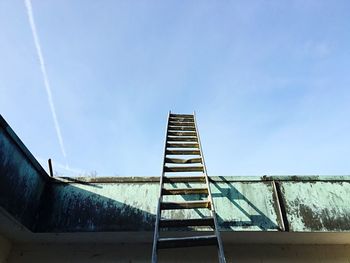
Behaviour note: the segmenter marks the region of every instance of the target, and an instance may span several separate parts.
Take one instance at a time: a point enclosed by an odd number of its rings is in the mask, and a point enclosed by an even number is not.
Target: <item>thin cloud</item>
[[[36,28],[32,9],[32,5],[30,0],[25,0],[25,4],[31,29],[39,61],[41,70],[43,76],[44,84],[46,90],[51,111],[59,143],[62,154],[66,160],[66,153],[62,136],[61,131],[56,112],[54,104],[52,95],[51,88],[48,77],[44,60],[41,49],[41,47]]]
[[[304,50],[303,48],[305,54],[311,56],[315,58],[324,58],[330,55],[332,51],[331,45],[329,42],[323,41],[307,41],[304,46]]]

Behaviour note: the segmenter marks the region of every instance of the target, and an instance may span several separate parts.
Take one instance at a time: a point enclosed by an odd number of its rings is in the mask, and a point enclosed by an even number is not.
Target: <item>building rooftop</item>
[[[78,242],[86,242],[90,240],[105,242],[152,242],[159,185],[159,177],[97,177],[93,178],[83,177],[50,177],[33,156],[2,117],[0,117],[0,233],[9,239],[21,242],[42,241],[64,242],[68,240]],[[350,176],[211,176],[211,188],[224,242],[243,243],[294,243],[331,244],[350,244]],[[196,218],[205,216],[205,211],[198,209],[181,212],[170,210],[172,217],[180,218]],[[196,227],[190,230],[205,232],[209,229]],[[171,234],[181,236],[181,229]],[[186,196],[180,196],[182,201]]]

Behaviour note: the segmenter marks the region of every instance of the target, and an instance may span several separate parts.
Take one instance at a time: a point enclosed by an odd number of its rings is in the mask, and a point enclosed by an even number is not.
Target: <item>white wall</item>
[[[6,239],[0,235],[0,263],[5,263],[9,253],[11,249],[11,243]]]
[[[18,244],[13,246],[10,255],[9,262],[24,263],[32,262],[41,263],[60,263],[64,262],[85,263],[111,262],[116,263],[137,263],[150,262],[151,245],[131,245],[121,244],[117,245],[103,244],[96,245],[90,244],[86,245],[66,244]],[[227,261],[235,263],[307,263],[346,263],[350,262],[350,245],[225,245]],[[217,262],[216,250],[209,247],[165,250],[160,254],[159,262],[169,262],[173,263],[194,262],[208,263]]]

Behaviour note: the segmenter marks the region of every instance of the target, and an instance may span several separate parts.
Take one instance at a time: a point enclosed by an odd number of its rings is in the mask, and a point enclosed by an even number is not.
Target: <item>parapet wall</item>
[[[37,219],[37,212],[41,202],[41,196],[47,181],[48,181],[48,177],[45,171],[35,159],[30,152],[24,145],[6,122],[0,114],[0,209],[2,208],[16,220],[29,228],[34,224]]]
[[[350,206],[350,182],[348,177],[339,178],[305,177],[263,177],[211,177],[211,188],[221,230],[226,231],[279,231],[302,232],[339,232],[350,231]],[[59,232],[86,231],[153,231],[159,185],[159,177],[144,177],[126,178],[119,178],[58,178],[50,184],[50,189],[47,193],[48,205],[37,230],[42,232],[51,231]],[[204,209],[180,211],[168,211],[162,215],[166,217],[170,215],[176,218],[192,218],[205,216],[208,211]],[[178,200],[188,200],[185,196],[181,196]],[[208,230],[202,228],[194,230]]]
[[[0,213],[6,213],[32,232],[47,233],[88,232],[143,231],[153,231],[159,187],[159,177],[50,178],[0,115]],[[212,176],[211,187],[220,227],[222,231],[305,232],[350,232],[350,176],[331,176],[327,177],[309,176],[282,176],[244,177],[230,176],[220,177]],[[168,211],[163,215],[181,218],[204,217],[208,211],[200,209],[185,211]],[[178,200],[189,200],[187,196],[180,196]]]

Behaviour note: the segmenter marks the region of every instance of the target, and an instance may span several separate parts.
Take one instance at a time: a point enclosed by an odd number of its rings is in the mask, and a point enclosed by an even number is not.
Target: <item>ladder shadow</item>
[[[219,215],[223,213],[217,213],[218,222],[221,230],[233,230],[233,228],[238,227],[244,228],[248,229],[252,227],[257,227],[263,231],[274,230],[278,230],[281,228],[267,216],[255,205],[245,196],[230,182],[224,177],[220,176],[219,178],[225,183],[225,187],[221,187],[218,182],[211,180],[211,184],[215,186],[219,191],[219,193],[212,193],[214,203],[215,205],[215,198],[226,198],[246,217],[250,220],[244,220],[231,221],[224,220],[226,219]],[[245,202],[249,206],[250,210],[254,210],[255,214],[251,214],[239,204],[240,200]]]
[[[186,201],[191,201],[202,200],[207,196],[202,194],[197,194],[195,195],[180,195],[183,200]],[[194,208],[193,211],[195,211],[200,218],[204,218],[207,217],[200,209],[196,208]],[[196,188],[191,186],[193,185],[187,182],[183,184],[188,188]],[[171,186],[174,188],[179,188],[176,183],[172,183]]]
[[[200,208],[193,208],[195,209],[190,209],[194,212],[192,213],[191,213],[189,217],[179,218],[176,219],[182,219],[199,218],[199,219],[211,217],[211,214],[209,209],[203,208],[199,209]],[[214,228],[210,226],[193,226],[191,227],[179,227],[178,230],[183,231],[198,231],[198,230],[206,232],[210,232],[214,230]],[[207,199],[208,196],[205,194],[195,194],[193,195],[178,195],[185,201],[194,201]],[[198,188],[197,185],[198,183],[189,183],[187,182],[182,184],[188,188]],[[176,183],[171,183],[170,185],[174,188],[181,188],[183,187],[179,187]],[[205,183],[200,183],[198,184],[201,185],[205,185]],[[205,209],[209,212],[203,213],[204,210],[205,212]]]

